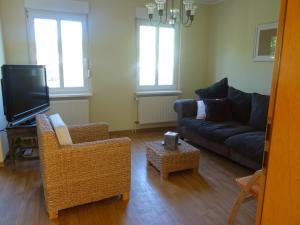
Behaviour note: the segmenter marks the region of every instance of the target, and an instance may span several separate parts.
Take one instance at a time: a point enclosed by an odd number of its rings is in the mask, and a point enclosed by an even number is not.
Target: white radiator
[[[172,122],[176,121],[176,114],[173,108],[173,106],[175,102],[178,98],[178,96],[142,96],[144,97],[139,97],[137,98],[138,102],[138,120],[139,124],[150,124],[159,123]]]
[[[66,124],[83,124],[88,123],[90,122],[89,117],[89,100],[87,99],[66,100],[56,100],[56,99],[50,101],[50,111],[46,114],[50,114],[59,113]]]

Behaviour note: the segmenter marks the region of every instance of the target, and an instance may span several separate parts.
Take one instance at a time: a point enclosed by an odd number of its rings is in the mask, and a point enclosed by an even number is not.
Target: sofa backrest
[[[260,131],[265,131],[266,129],[267,124],[267,120],[269,104],[269,96],[265,95],[262,95],[257,93],[253,93],[252,96],[251,107],[251,111],[250,118],[248,124],[256,129]]]
[[[246,123],[249,121],[251,113],[251,101],[252,97],[251,94],[241,91],[232,87],[229,87],[228,92],[228,97],[231,101],[233,119],[240,122],[245,123]]]
[[[256,93],[247,93],[237,89],[228,86],[228,80],[229,79],[225,78],[206,88],[196,90],[195,92],[199,97],[199,99],[227,98],[231,100],[231,105],[233,120],[248,124],[253,127],[257,130],[261,131],[265,131],[267,123],[267,118],[269,102],[269,96]]]

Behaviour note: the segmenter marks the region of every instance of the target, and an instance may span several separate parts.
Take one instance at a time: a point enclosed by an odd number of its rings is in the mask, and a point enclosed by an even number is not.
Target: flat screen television
[[[47,85],[46,71],[45,66],[35,65],[2,65],[2,79],[1,81],[3,98],[4,112],[7,120],[11,126],[14,126],[23,123],[32,119],[39,113],[46,112],[49,108],[49,93]]]

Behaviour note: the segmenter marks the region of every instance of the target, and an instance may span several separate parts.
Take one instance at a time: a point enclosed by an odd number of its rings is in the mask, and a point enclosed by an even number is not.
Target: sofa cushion
[[[55,114],[50,116],[49,115],[49,119],[53,128],[55,132],[60,145],[72,145],[72,140],[68,129],[66,125],[62,119],[61,118],[59,114]]]
[[[180,123],[181,126],[185,127],[185,129],[190,130],[210,140],[215,141],[219,143],[224,143],[225,140],[230,137],[234,135],[243,133],[253,131],[253,128],[249,126],[244,125],[238,122],[233,121],[217,122],[188,118],[184,118]]]
[[[177,100],[176,100],[174,105],[174,109],[177,114],[178,120],[180,120],[183,118],[188,117],[195,118],[197,115],[197,100],[191,99],[179,99]]]
[[[199,100],[198,102],[197,100],[197,114],[196,118],[199,119],[205,119],[206,117],[206,107],[203,100]]]
[[[201,99],[214,99],[223,98],[227,97],[228,91],[228,80],[229,79],[225,78],[220,81],[206,88],[196,90],[195,92],[199,97]]]
[[[253,92],[252,97],[251,112],[250,116],[249,125],[254,127],[255,128],[260,131],[265,131],[266,129],[267,122],[267,118],[269,102],[269,96],[265,95],[258,94]]]
[[[232,119],[231,102],[229,101],[231,100],[223,98],[225,99],[204,99],[206,117],[205,118],[206,120],[218,122],[227,121],[233,120]]]
[[[260,164],[262,163],[264,147],[265,139],[265,132],[248,132],[250,133],[245,133],[236,135],[229,138],[225,141],[225,144],[231,148],[233,152],[234,151],[244,157],[252,160]]]
[[[229,87],[228,92],[228,99],[232,100],[231,101],[231,107],[233,119],[243,123],[247,123],[248,122],[250,118],[251,108],[251,94],[243,92],[232,87]]]

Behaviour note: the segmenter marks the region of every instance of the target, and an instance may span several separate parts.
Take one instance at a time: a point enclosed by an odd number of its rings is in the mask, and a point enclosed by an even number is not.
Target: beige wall
[[[134,15],[136,6],[143,6],[145,1],[129,1],[125,4],[120,4],[120,1],[116,0],[104,1],[95,0],[91,1],[90,26],[90,58],[93,80],[94,95],[91,99],[91,117],[93,121],[104,120],[108,121],[114,130],[132,129],[137,118],[137,114],[136,103],[134,99],[136,72],[136,31]],[[208,29],[207,22],[208,12],[205,6],[201,6],[198,18],[192,28],[183,28],[181,34],[181,55],[180,72],[181,88],[184,97],[194,97],[193,91],[204,82],[207,72],[207,59],[206,55],[207,49],[207,36],[201,34],[206,34]]]
[[[271,81],[272,71],[272,62],[253,62],[253,51],[255,40],[255,29],[257,24],[276,21],[279,8],[279,0],[225,0],[222,4],[209,6],[200,4],[195,23],[191,28],[182,28],[181,33],[180,78],[180,88],[183,92],[182,98],[195,98],[194,90],[200,87],[204,87],[208,84],[224,76],[228,76],[231,84],[236,87],[246,91],[255,91],[268,94]],[[135,9],[144,5],[145,0],[129,0],[125,1],[113,0],[89,0],[91,9],[89,16],[89,55],[92,77],[93,95],[90,99],[90,114],[92,121],[106,121],[110,123],[111,130],[125,130],[134,128],[134,123],[137,119],[137,106],[134,99],[136,72],[136,42]],[[29,63],[26,28],[26,20],[23,0],[0,0],[0,15],[3,22],[3,29],[7,63]]]
[[[256,32],[256,25],[266,23],[277,21],[279,13],[280,0],[226,0],[220,4],[210,7],[209,32],[209,61],[208,74],[209,82],[215,81],[225,76],[229,78],[230,84],[245,91],[252,92],[269,93],[271,84],[273,62],[254,62],[253,58]]]
[[[3,35],[5,51],[6,62],[10,64],[29,64],[29,56],[27,40],[26,25],[26,21],[24,5],[23,0],[0,0],[0,14],[2,22]]]
[[[144,6],[145,0],[130,0],[126,1],[112,0],[89,0],[91,10],[89,16],[89,57],[92,76],[93,95],[90,102],[90,112],[92,121],[106,121],[110,123],[111,130],[124,130],[134,128],[134,123],[137,119],[137,107],[134,97],[135,90],[136,62],[136,40],[135,11],[136,7]],[[208,13],[207,6],[200,6],[199,12],[199,16],[196,20],[194,26],[188,29],[184,28],[181,33],[182,43],[181,47],[182,55],[181,54],[180,73],[181,88],[184,97],[194,97],[194,90],[200,86],[205,86],[204,81],[206,80],[207,68],[207,59],[206,55],[207,49]],[[1,0],[1,15],[3,22],[4,39],[7,63],[29,63],[27,40],[25,13],[23,0]]]
[[[194,98],[195,96],[194,91],[199,88],[207,86],[208,60],[207,54],[209,49],[208,48],[208,37],[209,25],[208,21],[209,15],[209,6],[205,5],[200,5],[197,12],[196,20],[194,24],[191,28],[182,28],[181,37],[181,69],[180,73],[181,79],[180,78],[181,88],[183,92],[182,98]]]

